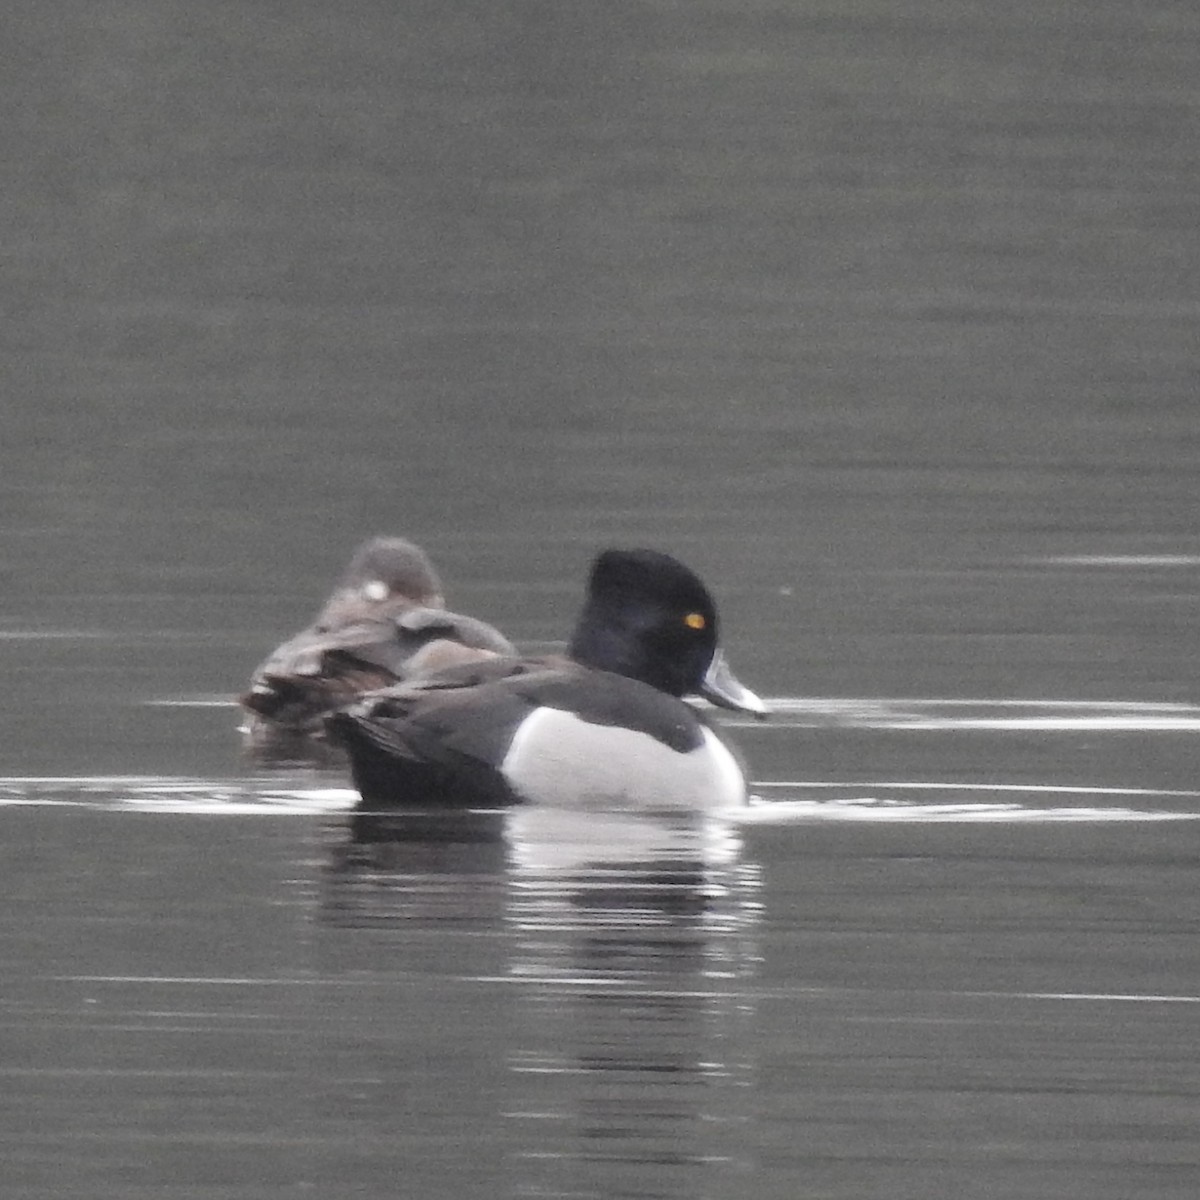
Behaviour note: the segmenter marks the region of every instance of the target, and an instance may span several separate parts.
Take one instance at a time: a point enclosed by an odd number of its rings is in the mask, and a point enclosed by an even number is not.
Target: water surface
[[[1194,148],[1200,21],[1190,3],[698,3],[208,6],[123,1],[11,6],[2,19],[7,406],[0,448],[0,829],[2,836],[0,1191],[16,1200],[253,1200],[301,1194],[438,1197],[1192,1199],[1198,1188],[1196,698],[1190,650],[1200,587],[1195,252],[1200,174]],[[590,558],[601,545],[653,545],[679,554],[713,583],[737,674],[779,704],[771,724],[734,726],[762,801],[744,813],[694,825],[544,812],[403,823],[350,842],[346,780],[338,773],[256,775],[240,757],[231,698],[267,650],[308,620],[358,539],[380,531],[416,537],[434,554],[454,603],[530,646],[566,637]]]

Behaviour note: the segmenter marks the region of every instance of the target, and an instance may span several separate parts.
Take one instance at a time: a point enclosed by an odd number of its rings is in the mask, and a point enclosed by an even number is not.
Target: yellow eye
[[[696,630],[700,630],[706,627],[706,618],[700,613],[693,612],[688,614],[684,618],[684,624],[690,628]]]

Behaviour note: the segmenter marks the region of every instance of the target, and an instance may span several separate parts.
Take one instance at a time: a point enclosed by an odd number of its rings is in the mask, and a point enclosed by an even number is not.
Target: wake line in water
[[[1167,732],[1200,732],[1200,706],[1169,702],[922,698],[848,698],[781,696],[767,699],[771,718],[765,723],[721,713],[721,724],[759,730],[825,727],[928,731]],[[209,694],[147,699],[142,702],[146,707],[190,709],[237,708],[237,701],[231,696]],[[711,708],[706,702],[699,702],[700,707]]]
[[[358,799],[358,793],[349,787],[313,786],[281,786],[279,782],[262,779],[221,780],[160,776],[44,776],[0,778],[0,808],[17,806],[32,807],[71,807],[114,811],[238,815],[308,815],[349,810]]]
[[[1179,812],[1112,807],[1036,807],[1002,803],[914,804],[873,797],[858,797],[844,800],[779,801],[753,805],[737,818],[739,823],[750,825],[778,825],[816,822],[943,823],[1055,823],[1078,822],[1102,823],[1200,820],[1200,812]]]
[[[990,699],[846,698],[784,696],[767,699],[771,719],[764,723],[741,719],[723,720],[725,724],[758,729],[817,728],[821,727],[931,731],[1040,731],[1149,732],[1200,732],[1200,706],[1165,702]]]
[[[1200,819],[1200,791],[1017,784],[987,784],[905,781],[846,782],[765,780],[752,783],[753,798],[747,806],[709,815],[714,819],[737,825],[761,825],[812,822],[1120,822]],[[269,779],[214,780],[152,776],[0,777],[0,807],[76,808],[110,812],[239,816],[266,815],[318,816],[348,811],[359,799],[353,788],[312,784],[292,785]],[[611,812],[561,811],[594,831]],[[517,824],[559,810],[521,806],[510,811]],[[1145,807],[1113,803],[1117,799],[1142,801]],[[613,810],[629,818],[638,816],[629,810]],[[1045,803],[1054,796],[1067,803]]]
[[[1136,569],[1143,568],[1171,568],[1200,566],[1200,556],[1192,554],[1111,554],[1107,555],[1070,555],[1026,558],[1022,561],[1032,565],[1069,566]]]
[[[760,781],[751,786],[760,789],[780,788],[793,789],[857,789],[884,788],[889,790],[1011,792],[1037,794],[1062,794],[1200,798],[1200,791],[1138,788],[1105,787],[1078,785],[1001,784],[988,783],[983,784],[915,781],[883,781],[861,782],[823,781]]]
[[[1186,790],[1043,784],[958,783],[915,781],[793,781],[761,781],[752,785],[755,792],[829,792],[821,799],[753,795],[747,811],[736,819],[742,824],[784,824],[814,821],[943,822],[997,822],[1026,823],[1166,821],[1200,819],[1200,791]],[[1188,807],[1138,807],[1102,802],[1118,797],[1131,800],[1170,802],[1193,801]],[[926,797],[931,793],[961,795],[961,800],[912,799],[914,792]],[[1029,796],[1031,801],[1022,802],[1006,798],[1015,795]],[[1087,796],[1101,803],[1077,803]],[[1047,803],[1047,798],[1057,798],[1067,803]],[[999,795],[1006,799],[982,799]]]

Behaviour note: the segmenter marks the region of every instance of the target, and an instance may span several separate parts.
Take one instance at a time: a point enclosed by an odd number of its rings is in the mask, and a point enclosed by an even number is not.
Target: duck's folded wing
[[[497,629],[481,620],[462,614],[440,609],[418,607],[409,609],[394,620],[399,642],[411,645],[413,649],[435,639],[448,639],[469,648],[482,650],[505,656],[516,656],[516,649]]]
[[[398,677],[382,651],[395,636],[392,622],[363,621],[332,631],[305,630],[277,648],[253,673],[249,689],[240,697],[240,703],[251,711],[279,722],[299,722],[348,702],[367,691],[386,686]]]
[[[511,686],[513,680],[554,674],[553,667],[514,658],[487,657],[465,662],[427,676],[419,676],[367,694],[331,717],[328,723],[336,736],[353,729],[384,753],[415,761],[456,761],[464,755],[486,762],[499,761],[519,722],[537,705],[535,699]]]
[[[439,609],[411,608],[397,617],[353,622],[336,629],[307,630],[280,646],[254,673],[249,691],[240,699],[245,708],[276,719],[285,719],[292,710],[329,710],[346,704],[363,693],[386,687],[415,670],[424,670],[472,655],[514,654],[511,644],[489,624],[469,617]]]
[[[366,802],[477,805],[508,803],[514,799],[498,769],[517,728],[537,702],[508,686],[510,678],[530,672],[530,665],[520,660],[492,658],[452,668],[429,677],[416,678],[371,694],[331,715],[325,722],[331,739],[343,746],[350,758],[356,785]]]
[[[609,673],[584,670],[568,660],[553,656],[537,659],[488,658],[466,663],[426,677],[416,677],[365,696],[329,719],[332,736],[353,751],[354,745],[394,760],[459,769],[468,761],[484,769],[496,769],[504,760],[518,726],[537,708],[558,708],[585,723],[636,730],[682,753],[695,748],[702,739],[701,724],[689,708],[647,686]]]

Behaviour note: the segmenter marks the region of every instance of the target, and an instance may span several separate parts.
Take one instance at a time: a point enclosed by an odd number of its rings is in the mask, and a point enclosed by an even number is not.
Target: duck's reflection
[[[505,833],[506,814],[496,811],[411,810],[376,816],[354,815],[349,839],[334,847],[326,870],[321,899],[322,924],[346,928],[435,933],[450,926],[490,931],[502,940],[504,932],[503,917],[510,853]],[[334,958],[339,957],[337,946],[329,948]]]
[[[742,1195],[746,1184],[753,981],[757,971],[755,930],[759,908],[759,870],[744,858],[736,829],[714,818],[656,818],[632,814],[578,814],[531,806],[502,813],[400,814],[355,824],[355,839],[336,853],[321,906],[326,925],[379,929],[381,924],[447,928],[447,920],[487,934],[488,949],[471,961],[475,980],[507,983],[507,1020],[497,1015],[495,1036],[504,1037],[501,1130],[515,1195],[664,1197]]]
[[[526,808],[514,814],[510,827],[513,851],[509,912],[514,938],[511,972],[521,989],[520,1021],[510,1050],[515,1096],[522,1098],[510,1115],[524,1127],[519,1151],[531,1195],[619,1195],[655,1197],[737,1195],[745,1185],[752,980],[756,970],[754,931],[758,909],[759,870],[744,859],[732,828],[714,820],[662,821],[620,816],[599,819]]]

